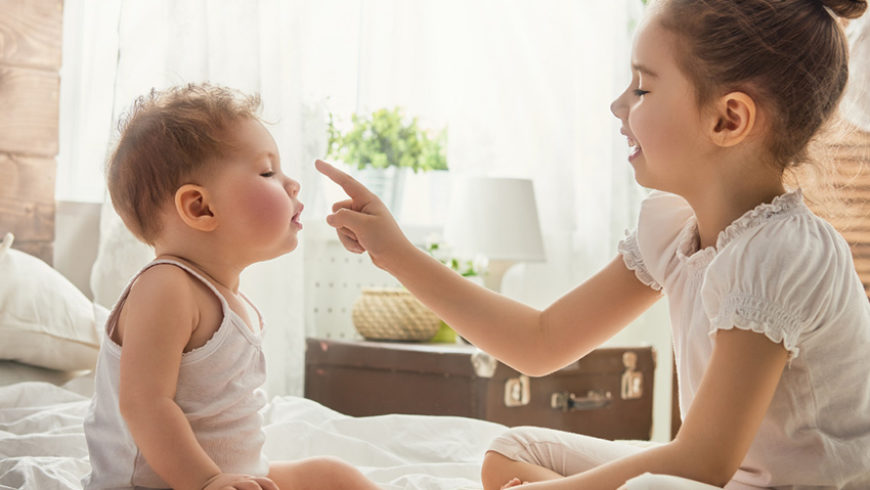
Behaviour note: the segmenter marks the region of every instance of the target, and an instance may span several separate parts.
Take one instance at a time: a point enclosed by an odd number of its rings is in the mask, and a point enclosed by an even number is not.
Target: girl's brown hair
[[[148,94],[137,98],[126,118],[119,123],[121,135],[117,146],[108,162],[106,171],[108,188],[114,206],[128,228],[141,240],[152,245],[161,228],[160,212],[174,197],[175,191],[209,159],[220,158],[229,147],[222,136],[231,124],[245,118],[256,118],[260,105],[260,96],[249,96],[228,88],[207,84],[190,84],[161,91],[153,90]]]
[[[681,38],[682,53],[677,57],[681,67],[696,87],[699,106],[703,106],[714,97],[735,90],[747,93],[770,114],[768,146],[772,160],[783,169],[807,160],[806,150],[809,142],[836,109],[848,77],[848,49],[845,35],[835,17],[858,18],[867,9],[867,0],[661,0],[658,5],[662,10],[662,25]]]

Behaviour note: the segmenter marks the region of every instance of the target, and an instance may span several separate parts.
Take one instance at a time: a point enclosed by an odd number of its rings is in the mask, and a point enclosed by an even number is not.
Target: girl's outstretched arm
[[[640,282],[624,264],[621,257],[617,257],[601,271],[543,311],[526,306],[466,280],[409,242],[383,203],[360,183],[325,162],[317,161],[316,168],[342,187],[350,199],[335,204],[327,222],[337,229],[341,241],[348,250],[358,253],[367,251],[374,263],[394,276],[413,294],[472,343],[514,368],[529,375],[544,375],[572,362],[591,351],[626,325],[655,302],[661,295]]]

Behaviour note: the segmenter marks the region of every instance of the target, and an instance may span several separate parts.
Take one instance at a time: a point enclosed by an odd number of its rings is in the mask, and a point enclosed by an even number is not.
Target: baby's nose
[[[285,184],[285,188],[291,197],[296,197],[300,191],[301,185],[299,182],[291,178],[287,178],[287,183]]]

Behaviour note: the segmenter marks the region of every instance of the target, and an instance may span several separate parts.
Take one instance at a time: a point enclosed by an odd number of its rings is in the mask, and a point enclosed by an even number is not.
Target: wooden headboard
[[[56,156],[58,152],[58,124],[62,31],[62,0],[0,0],[0,235],[10,231],[16,235],[14,247],[39,257],[51,264],[55,229],[55,188]]]
[[[870,298],[870,132],[852,128],[845,136],[839,138],[833,143],[834,166],[833,183],[839,192],[840,203],[829,218],[831,222],[843,235],[850,244],[857,271],[868,295]]]

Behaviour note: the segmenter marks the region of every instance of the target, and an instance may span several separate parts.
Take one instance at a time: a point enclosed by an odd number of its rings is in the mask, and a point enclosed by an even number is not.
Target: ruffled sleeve
[[[639,250],[637,243],[637,231],[631,233],[623,240],[618,243],[618,252],[622,255],[624,263],[628,269],[634,271],[637,278],[645,285],[650,287],[655,290],[660,291],[662,287],[650,274],[647,269]]]
[[[675,262],[680,240],[693,214],[687,202],[680,197],[673,194],[654,191],[641,203],[637,229],[620,242],[618,249],[628,269],[633,270],[640,281],[656,290],[660,290],[667,285],[667,278]]]
[[[831,226],[811,214],[790,216],[770,222],[741,234],[721,249],[707,270],[701,292],[704,310],[710,321],[710,336],[721,329],[739,328],[763,334],[776,343],[782,343],[789,352],[791,360],[799,355],[802,336],[831,323],[829,318],[848,288],[854,288],[851,255],[847,244]]]

